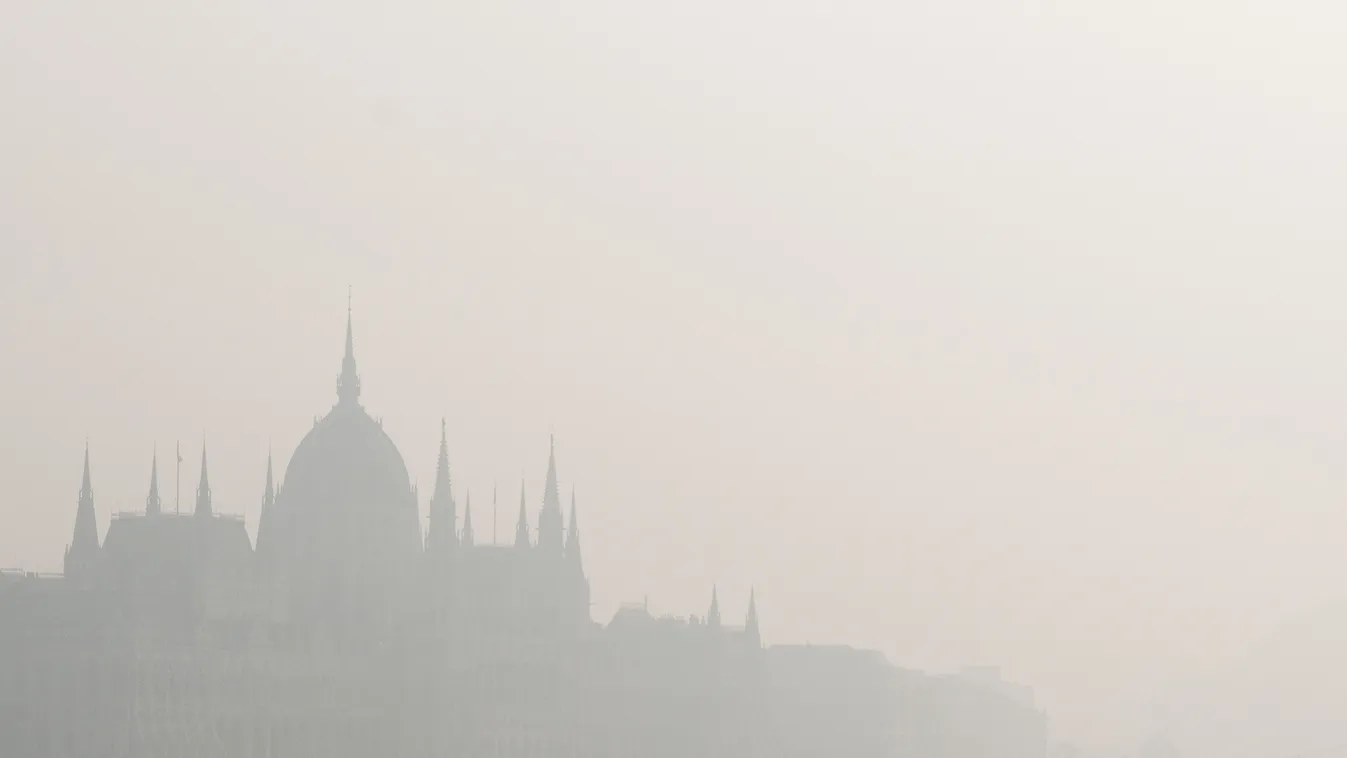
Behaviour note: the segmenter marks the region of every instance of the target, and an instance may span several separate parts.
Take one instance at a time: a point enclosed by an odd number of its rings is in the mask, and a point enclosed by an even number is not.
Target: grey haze
[[[1034,686],[1058,734],[1092,744],[1131,745],[1165,719],[1165,694],[1236,658],[1286,617],[1342,598],[1346,364],[1341,360],[1344,134],[1339,8],[1324,2],[1166,3],[823,2],[627,4],[253,2],[218,8],[136,0],[104,7],[17,1],[0,9],[0,342],[3,346],[0,557],[33,570],[57,570],[70,533],[84,439],[94,445],[103,513],[142,506],[149,453],[209,441],[215,500],[256,527],[268,446],[283,460],[322,412],[348,286],[354,284],[368,405],[378,410],[424,492],[433,476],[440,415],[447,416],[459,480],[483,504],[491,487],[519,481],[539,491],[539,442],[555,431],[582,500],[596,618],[646,596],[657,610],[702,609],[713,582],[727,607],[742,608],[756,585],[768,641],[846,642],[879,649],[900,664],[942,671],[985,661]]]

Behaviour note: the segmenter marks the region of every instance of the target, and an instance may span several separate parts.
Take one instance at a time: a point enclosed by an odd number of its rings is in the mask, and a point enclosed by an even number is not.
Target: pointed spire
[[[269,444],[267,460],[267,467],[263,498],[259,520],[256,540],[257,546],[256,550],[260,555],[264,552],[270,541],[271,524],[276,500],[276,493],[273,475],[272,452]]]
[[[162,504],[159,492],[157,480],[157,448],[152,455],[152,469],[150,487],[146,502],[146,516],[159,516],[162,512]]]
[[[515,547],[526,548],[530,547],[530,541],[526,510],[526,500],[524,483],[521,479],[521,498],[516,533]]]
[[[569,529],[565,546],[565,557],[575,572],[583,577],[583,564],[579,530],[578,529],[577,512],[575,492],[573,487],[572,492],[569,525]]]
[[[354,405],[358,403],[361,388],[354,355],[352,321],[349,289],[348,292],[348,318],[346,327],[345,352],[342,363],[342,367],[338,382],[338,405]]]
[[[713,589],[711,601],[707,617],[708,626],[714,629],[720,629],[722,622],[718,599],[717,587],[713,584]]]
[[[207,453],[206,446],[203,440],[200,480],[197,492],[195,515],[199,517],[209,517],[213,515],[212,499],[208,476]]]
[[[475,541],[475,537],[473,532],[470,489],[466,494],[465,513],[462,533],[460,544],[465,547],[472,547]]]
[[[175,515],[180,514],[180,473],[181,465],[184,460],[180,450],[180,442],[175,442],[175,455],[176,459],[175,468]]]
[[[552,554],[560,556],[563,551],[563,519],[558,488],[555,449],[555,438],[553,434],[549,442],[549,457],[546,477],[543,503],[539,518],[538,537],[539,547]]]
[[[448,458],[446,421],[442,417],[441,424],[441,437],[437,462],[436,481],[430,504],[430,518],[428,546],[432,550],[444,550],[452,548],[457,541],[455,532],[457,521],[456,504],[453,497],[450,466]]]
[[[755,594],[755,589],[751,588],[748,612],[746,622],[745,631],[749,638],[750,643],[757,647],[761,647],[761,641],[758,614],[756,607]]]
[[[274,484],[272,455],[270,447],[268,451],[266,477],[264,489],[263,511],[269,510],[275,503],[275,489]]]
[[[72,539],[65,556],[65,575],[81,581],[89,579],[99,550],[98,536],[91,480],[89,448],[87,438],[84,455],[82,481]]]
[[[86,497],[92,499],[89,444],[87,437],[84,453],[82,482],[80,498],[82,502]]]

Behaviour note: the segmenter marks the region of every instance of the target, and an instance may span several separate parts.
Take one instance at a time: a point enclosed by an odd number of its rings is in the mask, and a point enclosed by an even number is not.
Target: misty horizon
[[[251,3],[201,9],[137,0],[105,13],[22,1],[0,12],[0,338],[5,346],[0,565],[57,573],[74,524],[85,440],[89,441],[100,537],[116,512],[142,509],[156,448],[161,495],[172,509],[175,444],[181,443],[183,512],[192,502],[204,437],[217,511],[240,514],[256,535],[269,450],[278,471],[334,400],[349,290],[365,405],[402,452],[426,524],[443,418],[459,501],[471,490],[477,537],[490,542],[492,490],[498,492],[500,542],[511,541],[521,485],[536,508],[554,434],[563,493],[577,492],[595,620],[607,621],[628,601],[679,616],[703,614],[713,585],[729,623],[739,623],[754,588],[766,643],[842,644],[881,651],[895,666],[937,673],[987,665],[1032,688],[1055,738],[1121,753],[1183,715],[1187,696],[1249,665],[1296,620],[1347,603],[1343,461],[1347,448],[1343,227],[1337,205],[1347,168],[1335,8],[1309,1],[1228,7],[1200,0],[1074,9],[1018,3],[704,3],[638,8],[597,1],[549,9],[514,3]]]

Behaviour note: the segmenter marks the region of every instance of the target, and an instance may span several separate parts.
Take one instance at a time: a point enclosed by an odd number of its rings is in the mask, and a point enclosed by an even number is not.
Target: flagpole
[[[492,544],[497,545],[497,527],[498,523],[497,510],[497,500],[496,496],[497,492],[496,486],[493,482],[493,523]]]
[[[176,459],[175,470],[175,515],[180,515],[180,470],[182,459],[180,451],[180,442],[175,442],[175,455]]]

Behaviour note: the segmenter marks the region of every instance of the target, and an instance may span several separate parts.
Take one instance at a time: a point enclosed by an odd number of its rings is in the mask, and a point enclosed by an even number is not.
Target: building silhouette
[[[0,571],[0,754],[17,758],[428,758],[444,756],[558,757],[869,756],[930,755],[928,732],[943,723],[929,713],[936,702],[876,655],[838,657],[830,648],[763,650],[755,597],[738,628],[725,623],[714,588],[705,618],[656,618],[644,606],[624,605],[606,625],[593,622],[574,493],[564,514],[554,448],[549,450],[542,501],[535,520],[522,489],[515,538],[508,544],[485,543],[473,531],[470,495],[459,512],[443,424],[427,532],[420,531],[418,496],[397,446],[360,403],[361,386],[349,313],[336,402],[299,443],[278,481],[268,457],[255,545],[241,518],[219,512],[212,499],[205,444],[192,513],[165,512],[159,493],[157,455],[152,459],[145,510],[115,514],[100,544],[87,443],[74,529],[61,576]],[[1029,747],[985,755],[1035,755],[1043,714],[1007,700],[1015,737]],[[840,691],[859,664],[865,672],[864,708],[851,708]],[[834,711],[819,711],[815,700],[832,696]],[[942,750],[947,758],[976,755]]]

